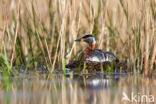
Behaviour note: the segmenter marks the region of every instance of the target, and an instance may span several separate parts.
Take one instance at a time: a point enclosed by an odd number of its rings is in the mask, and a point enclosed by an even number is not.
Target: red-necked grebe
[[[95,49],[96,41],[95,37],[93,35],[89,34],[90,35],[86,35],[80,38],[75,40],[77,42],[85,42],[89,45],[88,46],[84,51],[82,56],[81,54],[79,58],[77,61],[72,61],[70,64],[66,65],[66,68],[70,68],[73,69],[77,67],[83,67],[84,61],[86,64],[86,69],[100,70],[101,68],[104,69],[108,67],[108,65],[109,67],[111,63],[115,63],[113,64],[116,65],[119,63],[119,60],[113,53],[106,51],[98,49]],[[101,67],[102,66],[104,67]]]

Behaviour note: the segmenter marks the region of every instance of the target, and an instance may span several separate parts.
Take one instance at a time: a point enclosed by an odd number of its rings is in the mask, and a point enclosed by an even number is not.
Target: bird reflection
[[[118,82],[120,78],[120,77],[119,73],[117,76],[117,74],[109,75],[98,73],[94,74],[93,76],[93,74],[89,75],[91,74],[82,74],[81,76],[77,76],[75,79],[77,80],[78,79],[80,86],[81,87],[83,88],[85,95],[87,92],[88,98],[86,102],[89,104],[93,104],[97,103],[97,97],[99,96],[97,96],[100,91],[105,90],[112,87],[112,86],[117,85]]]

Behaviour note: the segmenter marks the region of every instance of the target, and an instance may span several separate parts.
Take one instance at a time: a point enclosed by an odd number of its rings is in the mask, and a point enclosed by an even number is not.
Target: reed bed
[[[142,72],[151,73],[155,70],[156,66],[156,10],[156,0],[90,0],[24,0],[1,0],[0,4],[0,65],[3,69],[12,70],[16,66],[25,65],[27,70],[31,66],[37,66],[42,63],[51,73],[57,68],[61,68],[64,64],[69,62],[77,56],[77,52],[82,48],[77,45],[74,42],[75,39],[85,34],[94,34],[98,41],[97,48],[103,49],[112,52],[117,55],[122,62],[126,62],[132,69],[136,69]]]

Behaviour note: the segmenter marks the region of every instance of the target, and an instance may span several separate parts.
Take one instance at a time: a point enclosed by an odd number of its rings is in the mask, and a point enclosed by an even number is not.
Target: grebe
[[[89,45],[88,46],[84,51],[79,57],[77,61],[74,61],[67,65],[66,64],[66,68],[68,68],[73,69],[78,67],[82,68],[84,64],[85,61],[86,65],[86,69],[91,70],[92,68],[92,70],[96,69],[94,70],[99,70],[109,68],[107,67],[111,65],[111,63],[114,63],[114,65],[118,65],[119,64],[119,60],[113,53],[106,51],[98,49],[95,49],[96,41],[95,37],[93,35],[89,34],[87,35],[86,35],[80,38],[75,40],[77,42],[85,42]]]

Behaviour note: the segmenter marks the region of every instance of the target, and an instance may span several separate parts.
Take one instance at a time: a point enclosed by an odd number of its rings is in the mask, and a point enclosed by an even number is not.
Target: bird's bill
[[[79,39],[74,40],[77,42],[83,42],[85,40],[83,38],[79,38]]]

